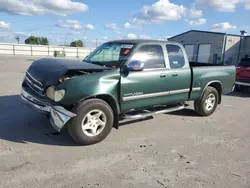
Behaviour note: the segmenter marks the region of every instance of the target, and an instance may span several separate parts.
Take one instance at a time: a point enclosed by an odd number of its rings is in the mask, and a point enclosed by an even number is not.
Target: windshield
[[[131,51],[131,50],[134,46],[134,44],[114,43],[105,43],[93,51],[84,61],[88,62],[86,63],[91,63],[100,65],[108,67],[116,68],[120,67],[121,63],[127,58]]]

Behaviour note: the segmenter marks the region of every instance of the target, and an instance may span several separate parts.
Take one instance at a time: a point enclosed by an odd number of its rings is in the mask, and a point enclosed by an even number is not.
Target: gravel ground
[[[134,122],[126,121],[121,123],[119,130],[113,129],[110,135],[101,143],[87,147],[77,146],[69,136],[66,130],[58,134],[52,129],[47,119],[34,112],[22,104],[19,97],[20,87],[25,71],[35,57],[18,57],[0,56],[0,177],[0,188],[47,188],[51,187],[82,188],[102,187],[106,188],[135,187],[174,188],[178,187],[189,188],[209,188],[213,187],[226,188],[250,188],[250,182],[250,104],[250,94],[233,93],[223,97],[223,102],[212,116],[206,118],[197,116],[192,110],[192,106],[184,111],[168,114],[159,115],[147,120]]]

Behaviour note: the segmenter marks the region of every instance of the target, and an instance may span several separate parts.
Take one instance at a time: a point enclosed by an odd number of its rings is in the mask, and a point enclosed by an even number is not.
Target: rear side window
[[[174,69],[177,68],[181,68],[185,65],[185,61],[182,49],[178,46],[176,45],[166,45],[167,51],[168,51],[168,55],[169,59],[170,67]]]
[[[140,47],[134,55],[133,54],[132,60],[136,60],[141,61],[144,63],[144,68],[147,69],[165,68],[165,64],[163,52],[162,47],[158,45],[144,45]]]

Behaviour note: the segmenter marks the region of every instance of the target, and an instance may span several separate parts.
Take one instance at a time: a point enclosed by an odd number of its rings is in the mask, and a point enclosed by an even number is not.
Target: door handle
[[[167,75],[167,73],[161,73],[160,76],[160,78],[165,78]]]
[[[172,73],[172,76],[178,76],[178,74],[179,73],[176,72]]]

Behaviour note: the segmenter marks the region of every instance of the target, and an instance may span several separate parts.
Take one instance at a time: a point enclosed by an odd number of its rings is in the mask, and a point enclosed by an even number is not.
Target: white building
[[[239,60],[245,55],[250,55],[250,37],[245,35],[246,31],[241,31],[243,35],[237,35],[224,33],[204,31],[195,30],[191,30],[186,32],[172,37],[167,40],[179,42],[182,43],[185,47],[187,51],[190,61],[194,61],[206,63],[223,63],[227,64],[234,65],[238,64]]]

